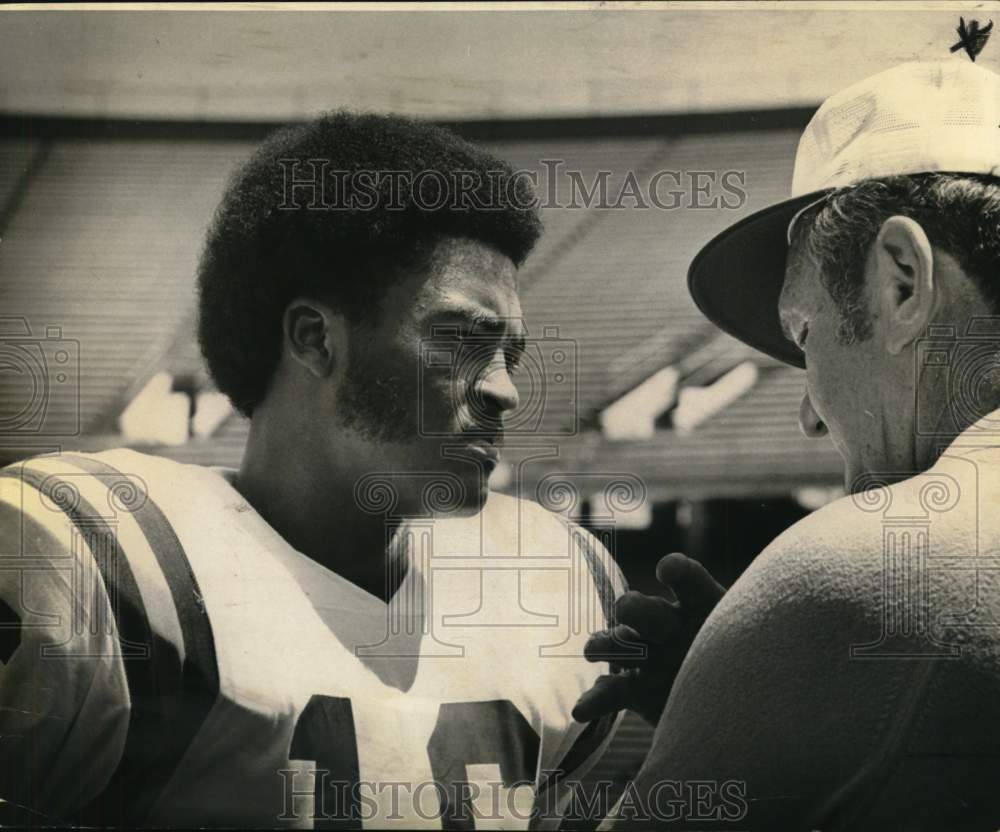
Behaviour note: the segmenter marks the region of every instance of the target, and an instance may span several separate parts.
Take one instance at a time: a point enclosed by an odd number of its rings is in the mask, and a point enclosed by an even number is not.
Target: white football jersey
[[[608,666],[585,661],[581,653],[589,632],[606,627],[623,582],[607,551],[591,535],[529,501],[492,493],[481,513],[462,519],[407,520],[387,536],[409,567],[388,604],[290,547],[230,485],[231,472],[183,464],[126,450],[39,457],[0,471],[0,509],[19,518],[20,539],[2,541],[0,568],[0,798],[58,820],[134,825],[327,828],[519,829],[552,827],[565,809],[570,789],[606,748],[618,720],[612,716],[583,726],[570,718],[571,707]]]

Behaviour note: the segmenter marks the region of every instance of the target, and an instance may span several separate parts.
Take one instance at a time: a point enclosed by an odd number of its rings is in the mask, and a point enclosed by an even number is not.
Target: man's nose
[[[811,438],[818,438],[827,435],[828,429],[814,408],[807,391],[803,397],[800,407],[799,418],[800,429],[805,436]]]
[[[479,380],[478,389],[478,396],[488,411],[501,412],[513,411],[519,404],[519,395],[505,364],[502,360],[486,368]]]

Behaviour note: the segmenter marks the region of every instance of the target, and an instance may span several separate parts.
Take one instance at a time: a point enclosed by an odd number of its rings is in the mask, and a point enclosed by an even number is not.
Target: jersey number
[[[539,735],[509,700],[442,703],[426,749],[439,796],[442,828],[446,830],[475,830],[473,816],[467,801],[470,792],[460,785],[469,780],[469,766],[491,766],[507,789],[533,783],[540,745]],[[315,762],[315,829],[360,829],[358,793],[349,785],[360,782],[358,749],[351,702],[348,698],[314,695],[300,715],[295,728],[289,755],[290,759]]]

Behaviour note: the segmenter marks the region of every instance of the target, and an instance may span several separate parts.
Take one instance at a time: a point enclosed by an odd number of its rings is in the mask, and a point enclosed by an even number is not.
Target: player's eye
[[[521,367],[523,355],[523,350],[517,347],[512,346],[505,349],[505,360],[507,371],[512,375],[517,373]]]

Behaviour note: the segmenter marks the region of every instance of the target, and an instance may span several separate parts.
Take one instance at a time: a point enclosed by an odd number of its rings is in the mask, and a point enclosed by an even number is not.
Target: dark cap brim
[[[778,313],[778,303],[783,283],[788,249],[787,228],[795,214],[824,195],[824,190],[782,202],[748,216],[718,235],[703,247],[693,261],[688,273],[689,291],[700,310],[721,329],[753,347],[781,361],[800,368],[805,368],[804,354],[783,334]]]

